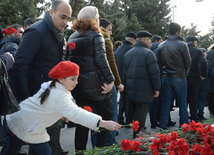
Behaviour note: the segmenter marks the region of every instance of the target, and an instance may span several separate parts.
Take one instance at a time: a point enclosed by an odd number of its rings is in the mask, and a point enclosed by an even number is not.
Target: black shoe
[[[202,118],[198,118],[198,121],[201,122],[205,120],[209,120],[207,118],[203,117]]]
[[[27,153],[21,150],[20,150],[18,154],[19,155],[27,155]]]
[[[151,128],[156,128],[161,126],[158,124],[153,124],[152,123]]]
[[[170,108],[170,111],[174,111],[176,110],[172,108],[171,110]]]
[[[168,123],[167,126],[167,127],[171,127],[175,126],[176,122],[172,122],[172,121]]]
[[[120,131],[116,131],[116,136],[118,136],[119,132]]]
[[[61,153],[62,155],[70,153],[68,152],[70,151],[66,151],[62,150]]]
[[[203,117],[202,120],[209,120],[207,118]]]

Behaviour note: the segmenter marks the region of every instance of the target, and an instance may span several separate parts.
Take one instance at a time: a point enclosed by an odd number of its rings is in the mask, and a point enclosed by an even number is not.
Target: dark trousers
[[[187,80],[187,101],[189,104],[190,113],[191,117],[191,120],[197,121],[197,115],[198,103],[198,99],[200,86],[200,82],[193,80]]]
[[[101,116],[103,120],[112,120],[111,101],[109,97],[108,99],[96,101],[94,100],[82,100],[80,101],[76,100],[77,105],[80,107],[88,106],[92,107],[94,106],[97,111],[97,114]],[[82,151],[86,150],[86,145],[88,140],[88,136],[89,128],[87,128],[78,124],[76,125],[75,136],[75,148],[77,151],[84,150]],[[100,128],[101,132],[99,133],[97,133],[97,147],[106,146],[110,130],[102,130],[102,128]]]
[[[205,105],[208,92],[208,90],[201,90],[199,91],[198,106],[198,119],[202,120],[203,119],[204,109]]]
[[[8,132],[7,135],[10,139],[9,146],[7,150],[1,155],[17,155],[19,151],[24,143],[22,140],[14,136],[11,136]],[[34,144],[29,144],[29,147],[37,153],[37,155],[51,155],[51,149],[48,143],[49,142],[44,142],[46,143]]]
[[[208,106],[210,113],[210,114],[214,115],[214,93],[209,93],[209,101]]]
[[[139,133],[141,129],[144,130],[145,128],[145,124],[147,113],[149,109],[149,104],[151,103],[139,103],[131,101],[128,102],[132,105],[133,111],[134,121],[138,121],[139,122],[139,126],[138,131],[134,132],[133,134],[133,138],[136,138],[138,133]]]
[[[165,130],[166,128],[167,130],[167,126],[169,118],[170,109],[172,101],[175,97],[179,107],[180,125],[183,125],[183,123],[188,123],[187,103],[187,83],[185,78],[162,78],[162,91],[163,93],[161,110],[160,121],[160,127]]]
[[[124,118],[123,115],[126,110],[126,94],[123,90],[123,92],[120,92],[120,99],[118,103],[119,105],[119,110],[118,119],[118,123],[121,124],[124,122]]]
[[[154,126],[158,124],[157,121],[156,117],[157,113],[158,101],[159,99],[158,98],[154,98],[153,103],[152,101],[149,105],[149,109],[150,119],[151,125],[155,125]]]
[[[59,133],[59,126],[56,126],[56,122],[54,125],[48,128],[47,129],[47,133],[48,133],[50,137],[50,141],[48,143],[52,151],[52,154],[50,155],[61,155],[61,149],[59,145],[59,141],[58,137]],[[29,149],[28,155],[38,155],[30,146]]]
[[[133,112],[133,108],[132,103],[131,105],[127,98],[126,96],[126,101],[127,99],[126,104],[126,124],[129,124],[133,122],[133,114],[134,116]]]

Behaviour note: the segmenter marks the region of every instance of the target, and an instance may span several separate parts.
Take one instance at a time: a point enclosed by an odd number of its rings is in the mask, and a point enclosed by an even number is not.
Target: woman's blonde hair
[[[72,29],[75,30],[80,31],[84,34],[86,31],[87,30],[92,30],[96,32],[100,32],[99,25],[99,16],[98,9],[96,7],[92,6],[87,6],[83,8],[82,8],[79,13],[77,18],[79,18],[75,21],[74,21]]]

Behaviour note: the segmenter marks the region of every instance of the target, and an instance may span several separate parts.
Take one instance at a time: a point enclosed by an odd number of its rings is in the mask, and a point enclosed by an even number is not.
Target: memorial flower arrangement
[[[135,154],[139,155],[142,154],[149,155],[153,154],[154,155],[163,155],[161,154],[170,155],[214,155],[214,128],[209,124],[213,121],[210,121],[205,124],[197,123],[193,121],[188,124],[183,124],[180,129],[178,129],[175,131],[165,131],[156,134],[152,137],[143,137],[143,135],[139,135],[139,137],[133,140],[123,139],[119,144],[115,144],[109,147],[96,148],[92,150],[87,151],[83,154],[89,155],[90,154],[109,154],[113,155]]]

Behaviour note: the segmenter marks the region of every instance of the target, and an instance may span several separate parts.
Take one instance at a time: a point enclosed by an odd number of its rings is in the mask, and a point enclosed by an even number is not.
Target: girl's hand
[[[116,129],[122,128],[120,127],[122,126],[117,123],[113,121],[109,121],[101,120],[99,124],[99,127],[105,128],[111,131],[118,130]]]

